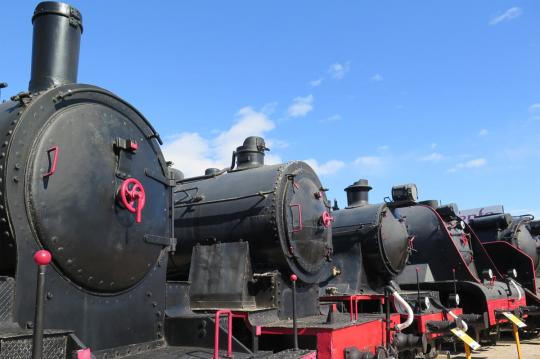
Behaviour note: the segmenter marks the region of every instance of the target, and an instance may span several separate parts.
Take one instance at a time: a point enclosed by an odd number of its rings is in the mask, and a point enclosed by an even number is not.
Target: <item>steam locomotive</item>
[[[466,328],[466,323],[461,317],[462,311],[458,308],[447,309],[439,300],[439,293],[432,291],[403,291],[394,281],[406,265],[411,251],[412,237],[407,230],[406,219],[398,214],[396,209],[386,203],[370,204],[369,199],[369,192],[372,188],[366,179],[361,179],[346,188],[348,206],[340,210],[336,203],[332,214],[334,218],[333,228],[334,256],[332,262],[327,263],[326,278],[321,284],[322,301],[339,301],[349,308],[349,312],[359,315],[382,308],[385,297],[385,289],[393,293],[392,297],[393,307],[389,309],[400,314],[403,322],[398,325],[399,333],[394,334],[395,349],[399,351],[400,357],[414,357],[417,351],[428,357],[435,355],[437,346],[440,346],[442,337],[450,335],[450,329],[457,327]]]
[[[366,314],[353,320],[348,313],[336,309],[334,303],[319,304],[319,284],[326,275],[328,265],[333,258],[332,227],[333,218],[324,188],[315,173],[306,163],[299,161],[276,165],[264,165],[264,153],[267,149],[264,140],[259,137],[249,137],[233,154],[233,167],[224,170],[208,169],[204,176],[183,179],[177,182],[174,199],[175,232],[182,244],[171,257],[168,277],[190,281],[191,308],[200,312],[218,309],[231,311],[244,322],[232,333],[245,344],[252,346],[252,351],[290,347],[290,337],[296,325],[301,334],[296,345],[309,349],[316,349],[319,358],[336,357],[386,355],[386,332],[383,327],[398,324],[398,315],[386,316],[380,312]],[[361,338],[366,331],[374,332],[370,337]]]
[[[521,308],[526,307],[525,295],[522,287],[510,276],[501,274],[471,228],[458,215],[457,205],[453,204],[439,206],[437,201],[426,201],[417,203],[417,190],[414,184],[392,187],[392,207],[406,219],[409,232],[414,235],[413,250],[410,260],[411,264],[398,279],[403,287],[412,289],[418,286],[423,289],[438,290],[441,294],[441,300],[446,305],[456,304],[460,303],[477,338],[482,337],[492,343],[496,342],[496,330],[499,325],[508,322],[501,312],[507,311],[522,316]],[[420,274],[419,282],[414,275],[414,268],[419,268]]]
[[[528,308],[527,312],[531,318],[528,322],[528,333],[533,333],[540,325],[540,321],[538,317],[540,305],[540,298],[538,294],[536,272],[540,263],[539,243],[536,237],[540,232],[540,221],[535,221],[533,215],[515,216],[506,213],[475,217],[468,221],[471,226],[501,273],[509,273],[521,285],[525,295]]]
[[[535,238],[540,232],[540,221],[534,221],[534,217],[529,215],[521,216],[513,216],[507,213],[476,217],[470,219],[469,223],[490,255],[494,260],[500,272],[505,273],[511,270],[516,270],[516,278],[519,283],[534,293],[536,293],[535,274],[540,262],[540,254],[537,240]],[[516,258],[522,259],[516,262]],[[511,257],[507,253],[512,253]]]

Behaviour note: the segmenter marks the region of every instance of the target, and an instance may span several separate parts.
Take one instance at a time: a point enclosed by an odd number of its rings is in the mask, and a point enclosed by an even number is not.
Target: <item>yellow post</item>
[[[517,351],[518,355],[518,359],[522,359],[521,346],[520,348],[519,330],[517,325],[513,323],[513,331],[516,344]]]
[[[464,343],[466,358],[466,359],[470,359],[472,358],[471,354],[471,350],[468,344]]]

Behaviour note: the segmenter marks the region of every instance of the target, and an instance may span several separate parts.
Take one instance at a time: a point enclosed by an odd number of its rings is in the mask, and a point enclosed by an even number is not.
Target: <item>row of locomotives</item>
[[[540,302],[536,272],[539,268],[540,258],[539,236],[540,232],[540,220],[534,220],[534,216],[530,215],[513,216],[507,213],[500,213],[471,218],[468,222],[475,232],[497,267],[500,273],[506,274],[520,284],[525,293],[527,307],[523,309],[529,316],[527,323],[527,335],[537,335],[540,327],[539,313],[540,309]]]
[[[398,277],[398,281],[403,288],[413,289],[415,288],[439,291],[441,303],[446,306],[459,304],[463,311],[462,317],[466,320],[469,334],[478,341],[495,345],[502,329],[511,327],[511,323],[507,315],[518,318],[527,317],[527,307],[524,289],[515,280],[511,273],[501,274],[471,227],[458,216],[458,210],[456,204],[439,205],[438,201],[429,201],[417,202],[417,190],[414,184],[392,187],[392,201],[388,204],[406,220],[409,233],[414,236],[412,243],[412,251],[409,259],[410,263]]]
[[[354,318],[336,302],[319,300],[320,283],[327,278],[333,256],[331,207],[319,178],[306,163],[299,161],[273,165],[264,165],[266,146],[261,137],[249,137],[234,153],[231,167],[224,170],[208,169],[203,176],[191,178],[178,177],[174,191],[175,234],[179,241],[175,252],[170,255],[168,277],[169,321],[182,330],[182,322],[193,315],[215,317],[217,313],[227,318],[229,331],[229,341],[255,355],[265,351],[287,353],[292,356],[309,355],[316,352],[317,358],[387,358],[395,352],[391,347],[393,343],[386,329],[400,324],[400,314],[393,313],[386,317],[384,310],[358,314]],[[178,298],[186,298],[190,305],[190,312],[185,312],[186,307]]]
[[[418,353],[426,357],[435,357],[441,349],[442,344],[451,341],[451,329],[456,328],[468,329],[463,313],[457,304],[441,300],[438,288],[420,288],[416,286],[410,290],[404,290],[396,283],[395,279],[407,265],[412,248],[414,237],[407,228],[406,218],[392,204],[386,203],[369,204],[369,192],[372,188],[366,179],[361,179],[346,188],[348,206],[340,210],[335,203],[332,214],[334,220],[332,228],[334,252],[333,260],[326,263],[324,275],[320,284],[321,302],[336,305],[343,311],[349,313],[351,320],[362,320],[369,317],[370,313],[384,313],[388,319],[393,315],[398,315],[401,323],[387,325],[387,336],[391,339],[393,354],[402,358],[414,358]]]
[[[324,191],[313,171],[306,164],[297,162],[276,166],[258,166],[264,143],[250,140],[237,154],[238,166],[233,170],[212,173],[197,180],[181,182],[181,173],[171,168],[162,155],[160,137],[148,121],[134,106],[107,90],[91,85],[77,83],[79,48],[83,28],[82,13],[68,4],[55,2],[39,2],[32,17],[33,31],[32,71],[29,89],[0,104],[0,135],[2,139],[0,161],[0,357],[44,359],[177,358],[245,358],[255,356],[219,319],[220,315],[250,324],[242,334],[255,341],[261,333],[290,333],[295,322],[291,320],[293,298],[296,292],[298,317],[322,318],[317,303],[317,275],[332,253],[331,222]],[[310,340],[332,342],[335,332],[352,343],[351,324],[325,325],[299,319],[298,324]],[[314,358],[314,350],[290,352],[274,350],[257,350],[257,357]],[[189,296],[190,282],[170,282],[188,272],[194,289]],[[242,316],[233,316],[230,309],[238,309]],[[190,303],[204,311],[193,312]],[[376,351],[378,342],[365,350]]]

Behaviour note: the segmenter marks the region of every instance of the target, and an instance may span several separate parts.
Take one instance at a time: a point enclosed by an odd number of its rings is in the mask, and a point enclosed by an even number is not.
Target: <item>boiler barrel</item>
[[[285,273],[295,273],[303,282],[312,283],[317,281],[325,264],[332,252],[330,224],[328,218],[328,203],[320,182],[313,170],[303,162],[291,162],[286,164],[265,166],[236,170],[192,180],[186,179],[175,188],[175,232],[178,239],[177,251],[171,259],[169,267],[169,278],[186,279],[189,271],[192,249],[196,245],[209,245],[221,242],[248,241],[253,269],[259,273],[278,269]]]

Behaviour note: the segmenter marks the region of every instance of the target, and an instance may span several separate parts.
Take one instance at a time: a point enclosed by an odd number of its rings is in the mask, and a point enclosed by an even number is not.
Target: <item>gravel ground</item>
[[[503,338],[496,346],[490,347],[486,346],[479,349],[479,350],[472,353],[472,358],[477,359],[509,359],[518,358],[515,342],[509,338]],[[540,338],[536,338],[529,340],[522,340],[521,343],[522,359],[540,359]],[[451,358],[456,359],[465,359],[465,354],[464,353],[457,355],[452,355]],[[439,355],[438,359],[447,357]]]

